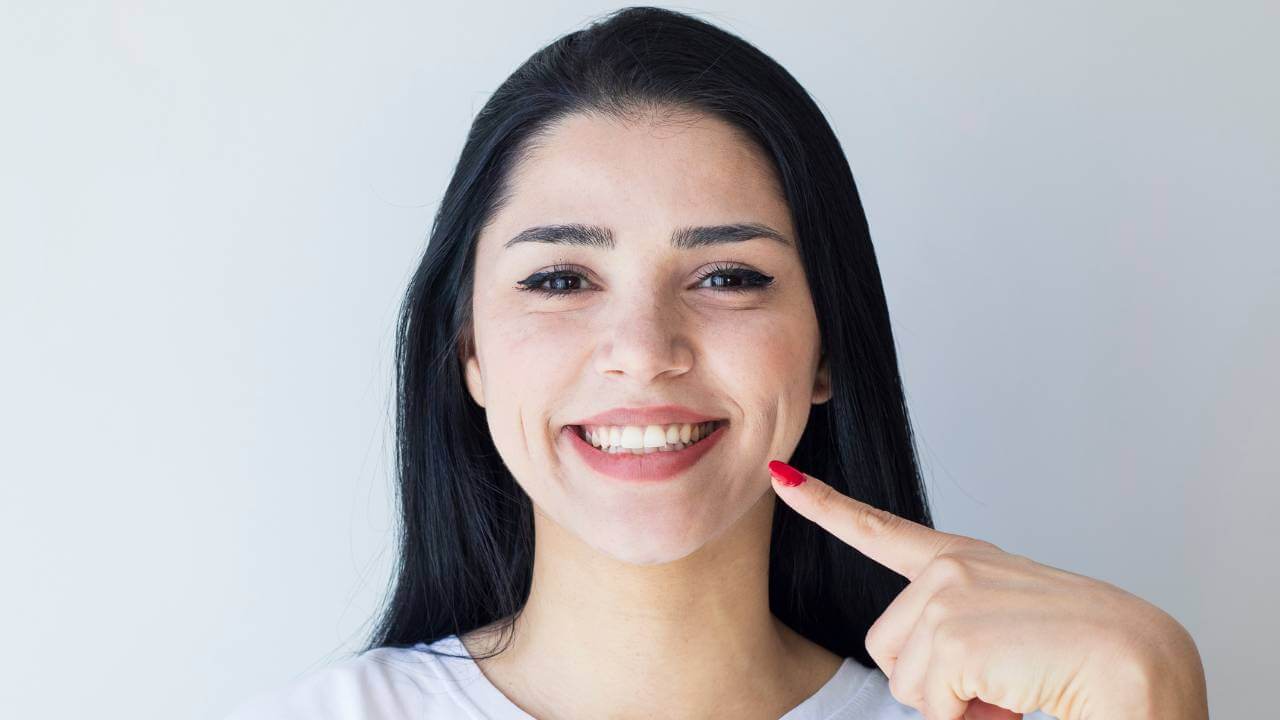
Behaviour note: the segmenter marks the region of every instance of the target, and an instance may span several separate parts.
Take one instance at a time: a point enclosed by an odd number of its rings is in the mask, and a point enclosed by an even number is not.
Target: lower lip
[[[678,451],[658,451],[642,454],[635,454],[631,452],[608,453],[598,449],[580,437],[576,428],[572,426],[565,426],[561,432],[568,434],[571,445],[588,466],[598,473],[625,481],[648,482],[671,479],[694,465],[717,444],[727,427],[727,423],[722,423],[708,435],[695,444]]]

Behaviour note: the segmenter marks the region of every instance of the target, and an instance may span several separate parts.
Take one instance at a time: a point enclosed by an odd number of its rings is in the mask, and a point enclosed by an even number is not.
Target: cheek
[[[498,318],[492,324],[492,338],[489,350],[491,358],[512,369],[519,382],[527,383],[531,377],[542,377],[533,373],[554,368],[562,364],[574,347],[581,347],[582,343],[577,324],[547,315],[527,314]]]
[[[486,417],[490,434],[503,462],[529,494],[536,499],[543,498],[543,472],[554,459],[548,455],[552,444],[550,416],[574,387],[578,363],[569,355],[584,344],[576,324],[548,315],[511,313],[478,318],[476,330],[479,353],[482,359]]]
[[[816,335],[811,337],[806,323],[795,315],[777,312],[732,313],[706,322],[702,326],[701,343],[709,360],[729,377],[766,391],[765,394],[775,396],[781,391],[790,391],[793,379],[803,380],[802,367],[816,342]]]
[[[514,422],[524,423],[530,434],[536,429],[531,423],[546,425],[546,417],[572,387],[582,366],[575,354],[587,347],[587,333],[581,322],[575,322],[563,314],[514,314],[487,317],[483,328],[477,330],[485,367],[485,392],[488,412],[498,417],[493,421],[509,427]]]
[[[771,452],[789,452],[807,422],[812,403],[813,375],[810,364],[815,363],[819,339],[815,320],[799,312],[772,312],[740,313],[729,322],[706,324],[705,359],[709,374],[714,375],[744,414],[741,439],[756,442]]]

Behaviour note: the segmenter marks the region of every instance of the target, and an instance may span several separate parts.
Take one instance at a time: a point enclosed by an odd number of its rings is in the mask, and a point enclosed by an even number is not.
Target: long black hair
[[[716,116],[745,133],[773,161],[792,215],[830,373],[832,398],[811,408],[807,426],[789,462],[855,498],[932,527],[910,426],[883,287],[858,191],[840,144],[817,105],[785,68],[739,37],[691,15],[651,7],[627,7],[560,38],[533,54],[495,91],[474,120],[431,229],[429,241],[401,305],[396,341],[396,449],[401,523],[394,586],[365,651],[379,647],[407,647],[491,625],[509,630],[528,596],[532,577],[533,521],[531,500],[505,467],[488,432],[484,412],[464,388],[463,363],[471,344],[471,300],[476,237],[509,195],[511,169],[551,123],[572,113],[589,112],[625,119],[662,109],[694,110]],[[865,632],[906,584],[906,579],[868,559],[778,501],[773,516],[769,570],[769,599],[772,613],[797,632],[834,653],[874,667],[864,645]]]

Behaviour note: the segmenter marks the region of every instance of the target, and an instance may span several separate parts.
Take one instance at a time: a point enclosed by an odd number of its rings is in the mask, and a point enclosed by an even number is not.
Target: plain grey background
[[[472,118],[492,90],[531,52],[618,5],[597,3],[4,2],[0,25],[0,554],[4,569],[0,716],[55,718],[217,717],[249,695],[341,658],[361,642],[386,588],[392,556],[391,377],[394,313]],[[1275,2],[845,3],[791,1],[678,5],[747,38],[787,67],[820,103],[842,140],[868,213],[938,526],[1119,585],[1165,608],[1191,630],[1204,656],[1214,717],[1245,717],[1271,707],[1279,597],[1274,529],[1280,425],[1280,132],[1280,10]]]

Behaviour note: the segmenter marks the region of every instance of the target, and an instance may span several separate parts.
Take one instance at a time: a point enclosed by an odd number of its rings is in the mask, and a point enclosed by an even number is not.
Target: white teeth
[[[646,447],[644,429],[636,426],[626,426],[622,428],[621,437],[621,446],[628,449],[641,449]]]
[[[578,427],[579,435],[596,447],[608,453],[629,452],[635,454],[678,451],[700,440],[717,428],[721,421],[711,421],[707,423],[634,426],[600,426]]]
[[[643,437],[643,448],[658,448],[667,445],[665,428],[654,425],[645,426]]]

